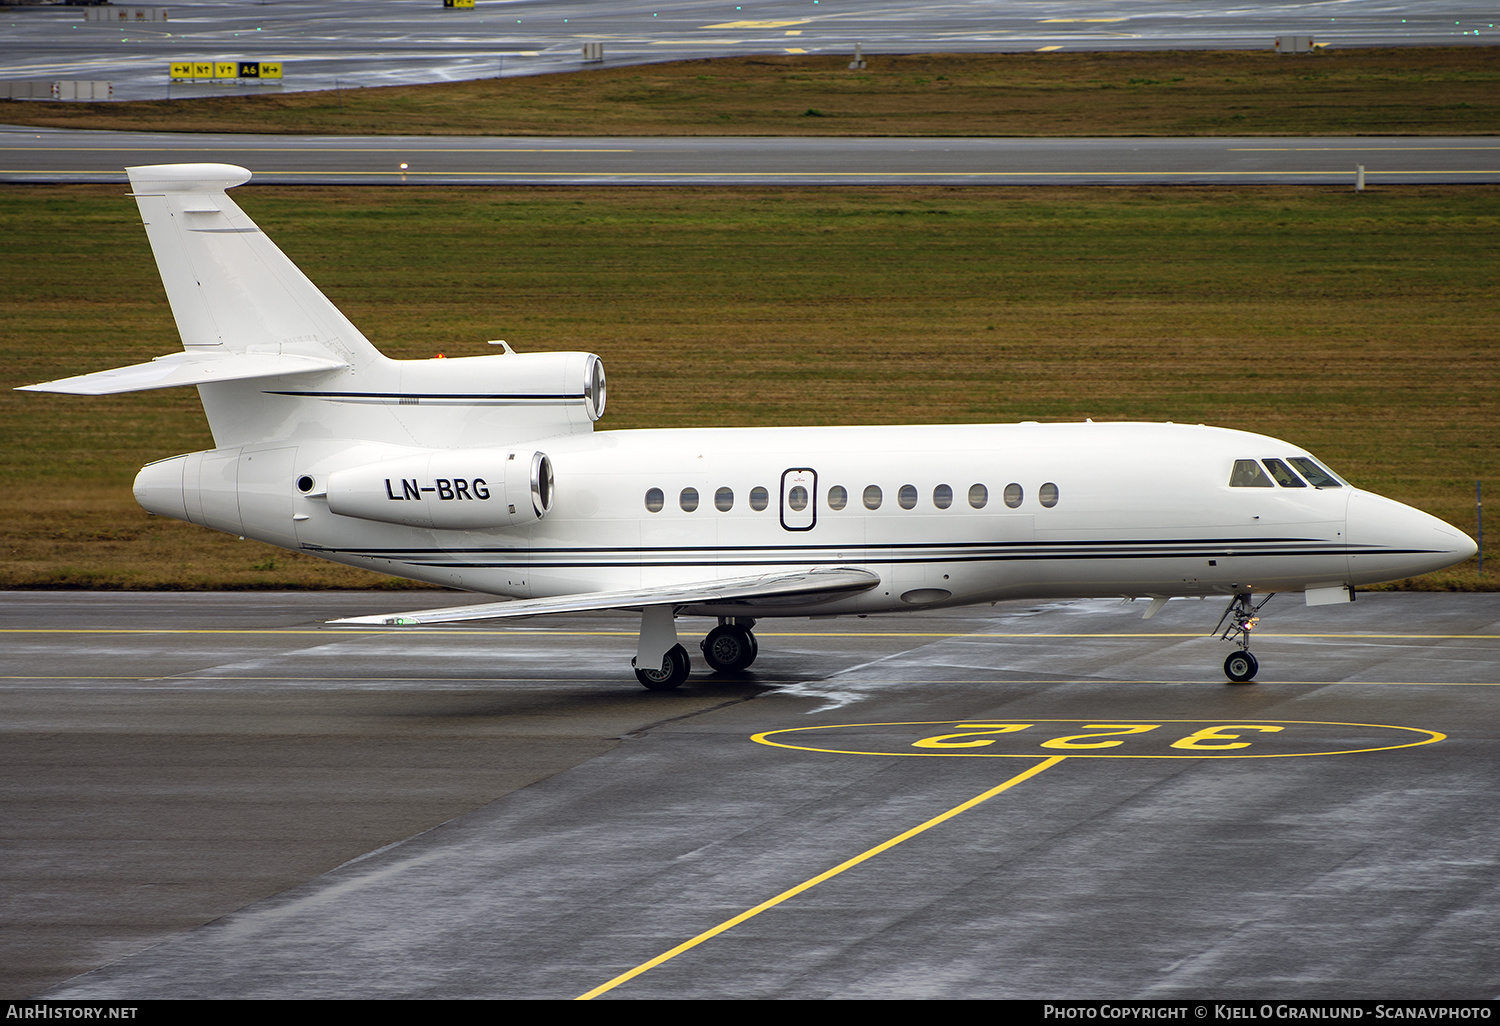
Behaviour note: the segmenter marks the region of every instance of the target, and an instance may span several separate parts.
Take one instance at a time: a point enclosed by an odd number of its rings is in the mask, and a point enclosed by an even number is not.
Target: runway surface
[[[697,672],[679,693],[646,693],[630,678],[631,616],[559,617],[502,628],[348,632],[320,627],[323,618],[422,605],[415,593],[143,595],[12,593],[0,595],[1,814],[0,991],[71,999],[191,997],[1254,997],[1493,997],[1500,989],[1497,745],[1500,741],[1500,599],[1492,595],[1363,594],[1353,606],[1305,608],[1289,596],[1272,601],[1256,641],[1261,683],[1229,687],[1217,674],[1226,644],[1203,636],[1220,613],[1217,603],[1173,602],[1149,623],[1116,602],[1023,603],[872,619],[762,621],[757,666],[730,680]]]
[[[79,7],[5,8],[0,23],[0,78],[111,81],[117,100],[213,95],[233,88],[307,90],[474,79],[580,69],[584,43],[601,43],[607,65],[759,53],[848,53],[861,43],[866,54],[894,53],[1197,48],[1270,49],[1277,36],[1305,34],[1328,46],[1453,45],[1495,43],[1497,18],[1492,7],[1461,0],[1341,0],[1335,3],[1215,4],[1200,0],[1149,6],[1114,0],[1078,4],[1044,0],[998,5],[989,0],[765,0],[749,6],[686,0],[644,3],[637,0],[481,0],[471,10],[445,10],[439,0],[281,0],[277,2],[174,2],[167,22],[89,22]],[[172,83],[168,66],[181,61],[263,61],[283,64],[281,86]]]
[[[1500,140],[1481,138],[1315,138],[1007,139],[614,138],[335,137],[59,131],[0,127],[0,181],[17,183],[46,181],[125,182],[124,166],[211,160],[250,167],[259,183],[308,184],[731,185],[952,185],[1334,184],[1354,186],[1357,166],[1366,167],[1365,184],[1500,183]]]

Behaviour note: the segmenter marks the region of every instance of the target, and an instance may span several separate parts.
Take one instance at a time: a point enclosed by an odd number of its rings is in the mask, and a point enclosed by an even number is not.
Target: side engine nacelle
[[[332,513],[378,522],[433,529],[480,530],[516,527],[540,520],[552,507],[554,490],[553,467],[547,454],[527,448],[459,450],[397,450],[356,444],[317,459],[293,446],[250,446],[186,454],[152,463],[138,473],[133,492],[146,511],[294,548],[301,541],[295,524],[307,521],[312,507],[325,502]],[[357,465],[327,471],[327,465],[362,459]]]
[[[326,478],[326,498],[330,511],[339,515],[408,526],[438,529],[477,530],[520,526],[542,519],[552,507],[554,486],[552,462],[545,453],[528,449],[434,450],[333,471]],[[310,492],[316,484],[311,478],[298,480],[298,488]]]

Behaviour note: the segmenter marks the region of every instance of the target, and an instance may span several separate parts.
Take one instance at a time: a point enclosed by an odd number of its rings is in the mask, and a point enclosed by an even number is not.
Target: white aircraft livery
[[[208,163],[134,167],[127,170],[184,347],[148,363],[29,386],[31,390],[93,395],[190,385],[199,389],[216,448],[150,463],[137,476],[133,492],[145,510],[367,569],[505,598],[483,604],[335,621],[398,626],[621,608],[642,613],[634,673],[648,689],[674,688],[688,677],[691,661],[675,630],[678,615],[718,618],[700,647],[708,667],[721,672],[745,669],[757,656],[754,624],[761,617],[860,615],[1018,599],[1148,597],[1148,619],[1172,597],[1228,597],[1215,633],[1234,645],[1223,666],[1230,682],[1249,682],[1258,670],[1248,642],[1260,609],[1275,592],[1302,593],[1309,606],[1353,600],[1355,586],[1415,576],[1466,560],[1477,551],[1470,537],[1426,513],[1356,488],[1302,448],[1271,437],[1198,425],[1109,423],[593,431],[607,399],[602,362],[588,353],[516,354],[508,346],[483,357],[398,361],[384,357],[225,194],[251,177],[243,167]]]

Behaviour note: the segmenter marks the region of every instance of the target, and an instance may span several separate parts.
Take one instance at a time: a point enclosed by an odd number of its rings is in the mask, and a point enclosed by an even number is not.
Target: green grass
[[[1273,135],[1451,135],[1500,133],[1500,61],[1492,47],[1329,50],[1315,55],[1277,55],[1269,51],[1231,51],[874,55],[864,71],[849,71],[847,56],[760,56],[607,68],[567,74],[332,92],[260,92],[186,99],[88,104],[0,101],[0,122],[43,126],[181,131],[310,133],[314,134],[984,136]]]
[[[1399,187],[1364,192],[1309,188],[1009,189],[348,189],[249,186],[238,201],[376,343],[395,357],[488,353],[485,339],[505,338],[522,351],[584,349],[601,354],[611,375],[610,410],[600,427],[1142,419],[1214,424],[1269,433],[1308,447],[1357,484],[1422,507],[1474,533],[1474,480],[1495,481],[1500,440],[1500,355],[1495,340],[1500,284],[1500,188]],[[379,578],[139,513],[127,489],[142,462],[211,445],[193,392],[177,390],[91,399],[7,392],[0,399],[0,542],[8,553],[0,587],[365,587]],[[10,386],[141,361],[178,348],[176,333],[135,209],[116,186],[0,187],[0,222],[10,259],[0,285],[0,351]],[[1427,586],[1486,588],[1471,564],[1427,580]]]

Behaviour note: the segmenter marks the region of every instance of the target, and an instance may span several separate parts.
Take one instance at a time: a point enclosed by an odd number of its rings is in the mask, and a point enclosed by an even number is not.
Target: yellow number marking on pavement
[[[1233,724],[1207,720],[1161,720],[1153,722],[1095,722],[1087,720],[1037,718],[1009,723],[1002,721],[904,722],[824,725],[767,731],[752,736],[753,741],[775,747],[840,755],[958,758],[1038,758],[1062,751],[1076,758],[1157,759],[1278,758],[1347,754],[1408,748],[1444,740],[1447,735],[1431,730],[1404,726],[1313,721],[1265,721]]]

